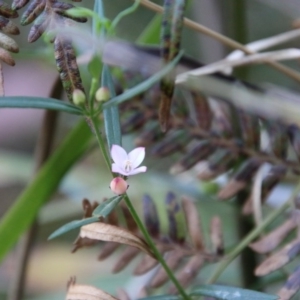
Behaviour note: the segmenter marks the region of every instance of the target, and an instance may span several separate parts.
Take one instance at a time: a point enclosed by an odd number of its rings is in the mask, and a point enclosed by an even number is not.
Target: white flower
[[[129,153],[127,155],[127,153],[121,146],[117,145],[112,145],[111,152],[111,156],[114,162],[112,165],[112,172],[121,174],[125,176],[129,176],[137,174],[142,172],[146,172],[147,168],[148,167],[142,166],[143,167],[138,167],[142,162],[144,160],[145,154],[145,149],[144,147],[140,147],[136,148]]]

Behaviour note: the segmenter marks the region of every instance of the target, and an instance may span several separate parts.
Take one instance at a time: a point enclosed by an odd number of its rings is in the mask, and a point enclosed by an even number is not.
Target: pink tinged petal
[[[118,164],[114,163],[112,165],[112,171],[113,173],[117,173],[127,176],[128,174],[128,172],[125,172]]]
[[[128,155],[129,160],[132,164],[132,168],[134,169],[140,165],[144,159],[145,157],[145,148],[143,147],[138,147],[131,151]]]
[[[110,153],[113,160],[117,165],[121,166],[125,160],[128,160],[128,156],[126,152],[121,146],[117,145],[112,145],[111,149],[111,153]]]
[[[111,187],[112,192],[118,195],[124,194],[127,190],[128,186],[127,182],[122,178],[121,177],[117,177],[113,179],[110,184],[110,189]]]
[[[137,168],[128,173],[127,176],[129,176],[144,172],[145,172],[147,171],[147,167],[146,166],[142,166],[142,167]]]

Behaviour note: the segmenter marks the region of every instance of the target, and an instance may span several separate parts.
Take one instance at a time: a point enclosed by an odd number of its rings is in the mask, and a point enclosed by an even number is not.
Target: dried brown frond
[[[12,3],[12,7],[14,10],[18,10],[26,6],[25,10],[21,18],[21,24],[24,26],[33,23],[32,27],[29,34],[28,39],[29,42],[34,42],[45,32],[51,27],[58,25],[64,24],[64,18],[70,18],[78,22],[85,22],[88,20],[84,17],[72,17],[66,14],[67,10],[74,7],[74,5],[67,3],[61,2],[56,0],[52,1],[44,0],[14,0]]]
[[[55,58],[57,67],[62,83],[67,95],[69,100],[72,101],[72,97],[74,90],[78,89],[79,90],[84,91],[83,85],[76,60],[75,51],[72,45],[71,40],[66,39],[62,37],[56,37],[54,41]]]
[[[293,218],[290,218],[281,225],[276,228],[259,240],[249,245],[255,252],[262,253],[267,253],[273,251],[284,239],[292,230],[296,228],[297,224],[296,217],[291,217]]]
[[[283,248],[268,258],[256,268],[255,273],[258,276],[263,276],[268,274],[278,269],[279,269],[288,263],[296,257],[300,252],[300,239],[296,239],[291,242],[283,247]]]
[[[223,243],[222,245],[221,222],[216,216],[213,221],[214,248],[212,252],[208,251],[203,239],[200,219],[193,201],[187,197],[183,197],[181,203],[178,202],[175,194],[170,192],[166,195],[165,202],[165,207],[168,216],[169,228],[167,235],[160,233],[159,221],[156,206],[149,194],[143,197],[143,202],[145,221],[147,227],[155,242],[157,249],[166,257],[166,261],[169,267],[173,271],[179,270],[178,277],[184,286],[188,286],[193,280],[200,270],[204,263],[208,263],[216,261],[222,257]],[[133,271],[134,275],[142,275],[157,267],[159,263],[143,241],[135,223],[126,207],[121,207],[127,229],[121,227],[114,215],[103,222],[99,222],[87,225],[81,227],[80,234],[80,238],[87,238],[90,240],[99,239],[106,242],[99,257],[102,260],[109,256],[111,252],[115,250],[119,244],[127,245],[126,249],[120,252],[118,258],[113,267],[113,273],[119,272],[125,268],[136,257],[140,254],[144,254]],[[169,277],[160,265],[156,272],[147,286],[154,288],[159,287],[168,281]],[[85,207],[89,208],[90,204],[85,202]],[[111,220],[115,225],[108,224]]]
[[[279,299],[282,300],[288,300],[292,298],[300,288],[300,266],[298,266],[288,278],[288,279],[285,284],[280,290],[278,293]]]

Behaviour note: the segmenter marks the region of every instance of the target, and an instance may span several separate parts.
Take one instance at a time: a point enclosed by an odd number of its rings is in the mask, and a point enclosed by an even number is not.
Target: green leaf
[[[27,187],[17,199],[10,209],[6,213],[1,220],[0,225],[0,241],[5,241],[0,244],[0,262],[4,257],[5,255],[16,242],[21,234],[25,231],[35,218],[40,208],[50,197],[57,188],[66,173],[90,147],[90,142],[93,136],[88,126],[83,119],[69,134],[51,157],[47,161]]]
[[[132,88],[121,94],[120,95],[113,98],[109,101],[104,104],[103,106],[104,108],[108,108],[126,101],[137,95],[138,95],[152,87],[155,83],[159,81],[171,71],[179,61],[183,55],[183,51],[182,51],[176,56],[177,57],[168,64],[161,70],[146,80]]]
[[[228,300],[254,300],[252,299],[259,300],[274,300],[278,299],[278,296],[272,295],[267,294],[250,290],[234,287],[225,286],[217,285],[204,285],[206,286],[201,286],[197,288],[190,293],[190,296],[206,296],[213,297],[217,299]]]
[[[80,220],[75,220],[68,223],[64,225],[58,229],[53,232],[48,238],[48,240],[54,239],[55,238],[67,232],[85,225],[93,223],[99,221],[99,217],[95,217],[92,217]]]
[[[114,104],[111,105],[107,107],[103,106],[104,107],[103,111],[104,119],[105,131],[108,143],[109,149],[111,149],[112,144],[121,145],[121,129],[119,115],[118,107]],[[109,90],[112,97],[115,97],[115,92],[113,80],[110,73],[108,66],[104,65],[103,64],[102,77],[102,87],[107,87]],[[109,100],[106,104],[111,102],[113,100]]]
[[[175,295],[159,295],[157,296],[151,296],[143,298],[137,299],[140,300],[176,300],[183,299],[179,296]]]
[[[34,97],[16,96],[13,96],[9,97],[0,97],[0,108],[28,108],[47,109],[61,111],[73,114],[81,115],[83,114],[80,108],[69,103],[68,103],[58,100],[51,98]]]
[[[123,198],[123,195],[119,196],[116,196],[111,198],[107,200],[102,203],[97,207],[95,209],[93,212],[93,216],[102,217],[100,216],[104,217],[108,216],[111,212],[120,202]]]

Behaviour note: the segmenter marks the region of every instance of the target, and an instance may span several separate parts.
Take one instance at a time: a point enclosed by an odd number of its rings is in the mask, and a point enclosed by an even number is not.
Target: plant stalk
[[[165,261],[163,257],[157,248],[147,230],[144,226],[142,222],[132,204],[127,194],[125,194],[124,197],[125,202],[130,212],[138,227],[142,233],[146,241],[153,252],[156,258],[160,263],[168,275],[170,279],[176,287],[178,291],[184,299],[190,299],[174,275],[172,271],[168,266]],[[107,152],[103,138],[97,126],[97,123],[93,116],[91,117],[91,121],[95,130],[96,137],[101,151],[106,162],[106,164],[111,174],[112,174],[111,167],[111,161]]]

